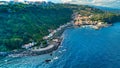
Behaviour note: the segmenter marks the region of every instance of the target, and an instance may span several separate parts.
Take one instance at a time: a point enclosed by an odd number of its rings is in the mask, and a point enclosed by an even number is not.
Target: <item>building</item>
[[[27,49],[32,47],[33,46],[37,44],[38,43],[33,42],[31,43],[29,43],[22,46],[22,48],[23,48]]]
[[[8,2],[6,1],[0,1],[0,5],[8,5]]]
[[[14,2],[25,2],[25,0],[14,0]]]
[[[14,2],[19,2],[19,0],[14,0]]]
[[[59,39],[54,39],[51,41],[55,42],[59,42]]]

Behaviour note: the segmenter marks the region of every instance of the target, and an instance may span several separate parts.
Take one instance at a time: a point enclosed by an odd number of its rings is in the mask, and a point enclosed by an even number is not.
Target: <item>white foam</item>
[[[59,46],[61,48],[64,46]]]
[[[62,51],[57,51],[60,53],[62,53]]]
[[[60,57],[55,56],[57,57],[54,57],[55,60],[59,58]]]
[[[4,60],[6,62],[9,60]]]
[[[65,49],[61,51],[66,51],[66,49]]]

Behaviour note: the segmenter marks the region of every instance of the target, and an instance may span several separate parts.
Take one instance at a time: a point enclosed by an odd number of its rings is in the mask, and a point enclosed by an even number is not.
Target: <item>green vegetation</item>
[[[42,40],[43,36],[47,35],[49,33],[48,30],[49,29],[54,29],[61,25],[65,24],[65,23],[70,21],[71,20],[72,10],[68,8],[64,7],[59,6],[61,5],[56,5],[56,4],[53,6],[44,6],[46,7],[42,6],[38,5],[39,6],[35,5],[31,5],[19,4],[10,4],[8,5],[4,5],[0,6],[0,51],[3,51],[17,49],[21,48],[22,45],[33,41],[38,42],[40,42]]]
[[[99,20],[103,22],[109,23],[120,22],[120,14],[110,13],[111,12],[107,12],[102,14],[97,14],[92,17],[91,20],[99,21],[97,20]]]
[[[97,9],[87,6],[80,5],[66,4],[52,4],[54,3],[48,4],[38,5],[32,4],[26,5],[28,4],[24,4],[18,3],[20,4],[16,4],[2,5],[0,7],[0,51],[8,51],[16,49],[20,49],[22,45],[29,43],[33,41],[39,43],[42,41],[43,41],[43,44],[46,44],[42,38],[50,33],[47,31],[50,29],[55,29],[61,25],[62,25],[70,21],[72,16],[73,12],[78,12],[83,15],[90,16],[88,15],[93,15],[95,16],[91,19],[93,20],[97,20],[112,21],[116,21],[116,18],[120,21],[120,15],[112,14],[106,14],[109,16],[103,15],[106,13],[102,11],[98,9]],[[115,18],[113,17],[117,17]]]
[[[116,12],[111,12],[105,11],[91,7],[87,6],[82,6],[82,5],[79,7],[78,8],[75,12],[77,12],[83,16],[88,16],[92,15],[92,16],[91,20],[94,21],[100,21],[108,23],[111,23],[120,22],[120,14],[114,13]]]
[[[102,10],[91,7],[82,5],[74,12],[77,12],[83,16],[88,16],[93,15],[100,14],[104,13]]]

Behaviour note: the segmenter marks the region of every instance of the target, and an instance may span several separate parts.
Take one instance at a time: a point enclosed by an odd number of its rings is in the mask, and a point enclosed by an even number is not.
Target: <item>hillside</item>
[[[48,30],[49,29],[54,29],[61,25],[66,23],[66,22],[70,21],[72,13],[72,10],[64,7],[60,7],[59,5],[51,6],[44,6],[46,7],[42,6],[33,5],[17,4],[8,4],[10,5],[6,5],[0,6],[0,51],[3,51],[17,49],[21,48],[22,45],[33,41],[38,42],[40,42],[41,41],[43,36],[47,35],[49,33]]]
[[[103,11],[115,13],[120,13],[120,9],[113,8],[107,7],[95,6],[91,6],[94,7]]]
[[[82,5],[64,4],[45,3],[43,4],[20,4],[22,3],[15,4],[11,4],[11,3],[7,5],[1,5],[0,8],[0,51],[10,51],[16,49],[20,49],[22,45],[32,42],[37,42],[38,44],[36,45],[40,45],[40,42],[44,41],[43,38],[45,36],[49,34],[49,30],[53,30],[62,25],[72,20],[71,17],[73,13],[77,12],[84,16],[94,15],[92,20],[99,20],[101,17],[101,16],[103,17],[101,14],[102,14],[106,13],[98,9],[87,6]],[[98,14],[101,15],[99,18],[96,19],[95,15],[99,15]],[[104,19],[109,19],[107,18],[101,18]],[[109,17],[114,17],[113,15]],[[118,18],[119,20],[119,17]]]

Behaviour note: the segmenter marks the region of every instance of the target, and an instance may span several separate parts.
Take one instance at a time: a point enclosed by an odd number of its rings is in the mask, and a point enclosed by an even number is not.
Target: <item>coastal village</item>
[[[48,30],[50,33],[48,35],[43,37],[43,40],[46,40],[48,42],[46,44],[42,44],[38,47],[32,47],[38,43],[33,42],[28,44],[23,45],[22,48],[29,49],[32,51],[45,51],[50,49],[54,49],[53,50],[57,48],[58,48],[58,47],[60,44],[62,40],[61,36],[60,38],[61,34],[63,34],[59,32],[66,30],[64,29],[68,27],[70,26],[70,27],[74,25],[75,26],[81,26],[79,27],[86,26],[90,26],[91,28],[98,29],[102,27],[106,27],[104,26],[108,25],[103,22],[97,21],[91,21],[91,19],[89,19],[93,16],[92,15],[88,16],[83,16],[77,13],[75,13],[72,17],[73,20],[70,22],[66,24],[62,25],[58,28],[54,30]],[[45,45],[46,45],[48,46],[45,47],[41,47]],[[56,34],[60,34],[60,35],[56,35]]]
[[[20,52],[14,51],[14,53],[10,54],[9,53],[9,57],[15,57],[22,56],[35,55],[39,55],[43,54],[50,53],[58,48],[61,43],[63,39],[63,37],[61,37],[61,35],[67,27],[69,27],[73,26],[73,22],[69,22],[66,24],[62,25],[58,28],[55,30],[49,30],[51,31],[49,35],[43,37],[43,40],[46,40],[47,42],[48,43],[44,44],[48,46],[44,47],[40,47],[43,46],[43,44],[40,44],[40,45],[36,47],[35,45],[38,43],[34,42],[33,42],[26,44],[25,44],[21,47],[26,50],[25,51],[18,53]]]
[[[66,29],[66,27],[72,26],[74,24],[70,22],[70,23],[67,23],[67,24],[62,25],[60,27],[55,30],[49,30],[50,33],[49,33],[49,35],[43,37],[43,40],[46,40],[47,41],[47,44],[45,44],[49,46],[50,44],[53,44],[53,43],[55,44],[55,43],[60,43],[62,38],[60,37],[62,35],[58,33],[62,33],[64,31],[64,29]],[[34,46],[34,45],[36,45],[37,43],[34,42],[29,43],[22,46],[22,48],[28,49]],[[40,47],[38,48],[36,47],[34,49],[38,49],[41,48],[41,46],[43,46],[43,44],[40,45]],[[56,35],[56,34],[59,34],[59,35]],[[60,35],[60,36],[59,35]]]
[[[50,33],[46,36],[43,37],[43,41],[44,39],[47,43],[46,44],[42,44],[42,43],[37,46],[38,47],[34,46],[38,43],[34,42],[34,41],[27,44],[22,45],[22,48],[26,50],[35,51],[40,51],[44,50],[42,51],[48,50],[54,48],[53,50],[57,48],[60,44],[62,40],[62,38],[60,37],[62,33],[66,28],[70,26],[70,27],[73,26],[78,26],[82,27],[85,26],[89,26],[94,29],[101,29],[99,28],[104,27],[108,25],[108,24],[103,23],[105,22],[97,21],[93,21],[91,20],[92,16],[95,16],[91,14],[89,15],[82,15],[82,13],[77,13],[77,12],[73,14],[72,17],[72,21],[67,23],[68,24],[61,25],[59,28],[51,30],[51,29],[48,30]],[[25,1],[24,4],[41,4],[46,5],[46,2],[33,2]],[[10,3],[8,2],[2,1],[1,3],[0,1],[0,5],[4,5],[2,4],[6,5]],[[15,3],[19,3],[18,0],[15,0],[10,2],[14,4]],[[51,4],[53,3],[49,2],[47,3]],[[60,35],[57,35],[58,34]]]
[[[82,16],[81,14],[75,13],[77,14],[74,14],[73,18],[74,16],[74,25],[77,26],[86,26],[87,25],[88,27],[88,24],[91,28],[96,29],[101,29],[99,28],[104,27],[108,25],[108,24],[103,23],[105,22],[97,21],[92,21],[91,19],[93,15],[87,16]]]
[[[39,55],[49,53],[57,49],[61,43],[63,39],[61,36],[61,35],[67,27],[72,27],[72,26],[76,27],[77,26],[81,27],[85,26],[89,26],[94,29],[99,29],[99,28],[107,26],[108,24],[103,23],[105,22],[95,21],[91,21],[91,19],[89,19],[93,16],[92,15],[88,16],[82,16],[81,14],[75,13],[74,15],[73,13],[72,20],[72,21],[67,23],[67,24],[62,25],[58,28],[54,30],[48,30],[50,33],[46,36],[43,37],[43,41],[44,40],[48,43],[44,44],[38,44],[40,45],[36,47],[35,45],[38,43],[34,42],[33,42],[26,44],[25,44],[21,47],[26,50],[22,52],[20,52],[20,55],[18,52],[14,51],[15,52],[11,54],[8,56],[12,56],[12,57],[16,55],[18,56],[22,55],[20,56],[35,55]],[[48,46],[45,47],[41,47],[45,45],[46,45]],[[19,54],[16,54],[17,53]]]

